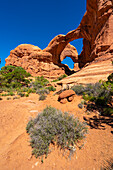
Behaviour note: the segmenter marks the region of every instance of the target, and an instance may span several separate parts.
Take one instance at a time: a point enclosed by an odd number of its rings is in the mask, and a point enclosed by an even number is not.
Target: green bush
[[[32,87],[36,90],[40,88],[42,88],[46,86],[49,82],[49,81],[42,76],[40,77],[36,77],[34,82],[31,82],[30,88],[31,87]]]
[[[10,96],[14,96],[15,95],[12,91],[7,94]]]
[[[20,97],[24,97],[25,95],[25,93],[19,92],[17,93]]]
[[[109,116],[113,114],[113,108],[111,107],[105,107],[107,108],[103,108],[103,113],[101,113],[105,116],[109,115],[107,116]]]
[[[31,82],[27,79],[26,78],[32,75],[29,74],[31,73],[27,73],[22,67],[17,67],[10,65],[9,66],[5,66],[1,68],[0,73],[0,85],[3,87],[8,87],[8,88],[10,87],[15,88],[23,86],[29,86],[27,85]]]
[[[47,94],[49,94],[50,93],[48,89],[42,88],[41,89],[37,89],[36,94],[42,95]]]
[[[15,89],[19,92],[26,92],[30,89],[27,87],[23,87]]]
[[[47,107],[40,113],[38,115],[35,119],[31,119],[28,123],[26,128],[27,132],[30,136],[31,140],[30,141],[31,146],[33,149],[32,154],[35,155],[36,158],[41,156],[45,155],[47,156],[50,151],[49,148],[50,144],[54,144],[56,143],[59,148],[65,150],[69,150],[70,152],[70,156],[73,154],[76,149],[77,143],[83,139],[84,139],[87,132],[87,129],[85,124],[80,122],[77,118],[75,118],[67,113],[68,112],[62,113],[61,111],[49,106],[50,107]]]
[[[28,93],[24,96],[29,97],[29,93]]]
[[[33,89],[29,88],[27,91],[28,94],[37,92]]]
[[[54,86],[50,86],[46,88],[50,91],[56,91],[56,88],[52,87]]]
[[[83,99],[86,100],[94,102],[98,105],[107,105],[111,99],[111,91],[112,89],[110,85],[108,83],[108,85],[104,82],[102,83],[88,84],[85,86],[79,85],[81,86],[77,85],[72,87],[71,89],[75,91],[77,93],[75,94],[82,95],[83,95]]]

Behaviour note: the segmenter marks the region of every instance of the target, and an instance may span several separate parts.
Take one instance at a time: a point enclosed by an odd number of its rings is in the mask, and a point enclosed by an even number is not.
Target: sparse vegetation
[[[47,96],[43,94],[42,93],[39,97],[39,102],[41,100],[45,100]]]
[[[68,112],[62,113],[61,111],[49,106],[50,107],[46,107],[35,119],[31,119],[28,123],[26,129],[29,134],[31,139],[30,142],[31,146],[33,149],[32,154],[35,155],[36,158],[42,156],[43,158],[44,154],[46,158],[49,152],[50,152],[50,147],[49,149],[50,144],[55,144],[61,149],[70,151],[70,155],[73,154],[76,149],[76,146],[78,146],[78,142],[85,138],[86,132],[87,134],[87,129],[85,124],[80,122],[77,118],[75,118],[67,113]]]
[[[37,89],[36,94],[42,95],[43,94],[49,94],[50,93],[48,89],[42,88],[41,89]]]
[[[24,96],[29,97],[29,94],[28,93]]]
[[[25,93],[19,92],[17,93],[20,97],[24,97],[25,95]]]
[[[39,77],[36,77],[34,82],[31,82],[30,87],[31,87],[36,90],[44,87],[50,82],[42,76],[41,77],[37,76]]]
[[[52,87],[54,86],[50,86],[46,88],[50,91],[56,91],[56,88]]]
[[[46,87],[49,82],[49,81],[42,76],[40,77],[36,77],[34,82],[32,79],[28,79],[29,76],[31,76],[30,74],[26,72],[23,68],[19,67],[11,66],[5,66],[4,68],[3,66],[0,72],[0,92],[2,96],[12,96],[16,93],[22,97],[26,96],[27,97],[28,97],[30,93],[35,93],[41,95],[43,94],[42,98],[40,95],[40,99],[44,98],[43,96],[50,93],[50,91],[54,91],[56,90],[53,86],[47,87]]]

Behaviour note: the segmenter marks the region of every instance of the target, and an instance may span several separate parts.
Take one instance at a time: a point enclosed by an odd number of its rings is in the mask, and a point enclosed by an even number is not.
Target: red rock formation
[[[80,24],[77,29],[71,31],[65,35],[59,35],[54,38],[44,50],[42,50],[37,47],[30,45],[22,45],[18,46],[15,50],[11,51],[10,55],[6,60],[6,65],[10,64],[18,66],[21,66],[34,75],[43,75],[46,77],[57,77],[66,72],[69,73],[69,68],[60,63],[67,56],[71,57],[74,62],[75,62],[74,68],[78,71],[78,67],[77,63],[79,63],[80,68],[84,66],[87,63],[94,61],[95,63],[113,59],[113,1],[111,0],[87,0],[87,10],[83,17],[83,18]],[[80,56],[78,57],[76,49],[68,43],[79,38],[83,38],[83,50]]]
[[[6,65],[11,65],[20,66],[22,67],[34,76],[40,76],[42,75],[47,78],[52,78],[54,79],[58,77],[63,74],[65,74],[65,71],[69,72],[69,67],[62,64],[61,65],[61,61],[66,57],[67,52],[67,50],[70,55],[71,58],[72,56],[73,61],[76,61],[78,56],[76,49],[76,48],[69,44],[67,45],[65,50],[62,53],[62,57],[61,55],[62,60],[59,58],[55,60],[50,52],[49,52],[45,50],[41,50],[39,47],[28,44],[22,44],[20,45],[10,52],[10,54],[6,60]]]
[[[65,35],[66,36],[62,35],[57,36],[57,39],[54,38],[49,44],[45,51],[47,51],[51,53],[53,57],[59,58],[60,55],[67,44],[72,41],[76,39],[83,38],[83,50],[80,56],[79,57],[79,63],[80,67],[82,67],[87,63],[92,61],[95,60],[96,62],[102,60],[108,60],[112,58],[113,58],[113,10],[113,1],[111,0],[87,0],[87,10],[80,24],[76,30],[71,31]]]

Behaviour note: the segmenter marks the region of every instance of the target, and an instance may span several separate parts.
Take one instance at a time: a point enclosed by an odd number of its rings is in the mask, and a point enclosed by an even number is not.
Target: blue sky
[[[16,47],[20,44],[24,44],[24,43],[36,45],[42,49],[44,49],[48,44],[56,35],[61,34],[65,34],[70,31],[77,28],[86,10],[86,0],[31,0],[18,0],[20,1],[12,0],[0,0],[0,57],[2,61],[0,65],[0,68],[5,65],[5,58],[7,58],[10,53],[10,51]],[[78,53],[80,53],[82,49],[82,40],[76,40],[70,43],[75,46],[77,49]],[[72,65],[71,61],[67,59],[67,60],[69,67],[73,67],[70,65]]]

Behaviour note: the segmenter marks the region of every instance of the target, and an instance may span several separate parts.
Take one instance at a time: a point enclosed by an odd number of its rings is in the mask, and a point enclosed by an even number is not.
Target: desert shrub
[[[36,94],[42,95],[45,94],[49,94],[49,90],[44,88],[40,88],[42,89],[37,89]]]
[[[17,90],[11,87],[2,87],[2,92],[15,92]]]
[[[32,154],[35,155],[36,158],[41,156],[46,155],[47,156],[50,151],[49,147],[51,143],[52,144],[56,144],[61,149],[70,151],[70,156],[76,149],[77,144],[78,146],[78,142],[85,138],[86,132],[87,134],[87,129],[85,124],[80,122],[77,118],[75,118],[67,113],[68,112],[63,113],[60,111],[50,106],[48,107],[47,107],[40,113],[38,115],[35,119],[31,119],[28,123],[26,129],[29,134],[31,139],[30,142],[31,146],[33,149]]]
[[[1,68],[0,73],[0,83],[3,88],[4,86],[9,88],[10,87],[14,88],[23,86],[23,85],[25,86],[29,86],[27,85],[31,82],[27,79],[26,78],[32,75],[29,74],[31,73],[27,73],[22,67],[17,67],[10,65],[9,66],[5,66]]]
[[[11,100],[11,97],[7,97],[7,100]]]
[[[28,94],[37,92],[33,89],[29,88],[27,91]]]
[[[47,96],[43,94],[42,93],[39,97],[39,102],[41,100],[45,100]]]
[[[26,92],[30,89],[27,87],[23,87],[21,88],[17,88],[16,90],[20,92]]]
[[[42,88],[46,86],[49,82],[49,81],[42,76],[40,77],[36,77],[34,82],[33,83],[32,81],[30,86],[34,88],[36,90],[40,88]]]
[[[19,92],[17,93],[20,97],[24,97],[25,95],[25,93]]]
[[[56,82],[61,80],[66,77],[68,76],[65,74],[63,75],[62,75],[56,79],[51,82]]]
[[[52,87],[54,86],[50,86],[46,88],[50,91],[56,91],[56,88]]]
[[[16,96],[15,97],[14,95],[13,100],[18,99],[20,98]]]
[[[10,96],[14,96],[15,95],[12,91],[7,94]]]
[[[1,100],[3,100],[1,96],[0,99]]]
[[[102,115],[107,116],[108,115],[109,116],[113,114],[113,108],[111,107],[107,107],[103,108],[103,110]]]
[[[26,97],[30,97],[29,96],[28,92],[27,94],[25,94]]]
[[[101,110],[102,114],[104,114],[109,115],[113,113],[113,109],[111,105],[112,105],[113,88],[113,84],[112,77],[113,79],[113,74],[109,75],[109,76],[107,81],[101,81],[97,83],[93,84],[87,84],[86,86],[78,85],[73,86],[71,89],[75,91],[77,95],[82,95],[84,100],[88,101],[85,104],[89,106],[88,102],[89,101],[93,103],[97,107],[94,107],[99,109],[97,110]],[[81,103],[78,107],[82,107]],[[105,114],[104,112],[105,109]],[[88,108],[90,108],[88,107],[86,107]]]
[[[75,85],[70,88],[74,91],[76,91],[74,92],[78,95],[82,95],[85,90],[85,87],[82,85]]]
[[[82,95],[83,95],[83,99],[94,102],[98,105],[107,105],[108,101],[110,101],[111,97],[111,86],[109,86],[104,83],[96,83],[94,84],[87,84],[86,86],[78,85],[72,87],[71,89],[75,91],[77,93],[75,94]]]

